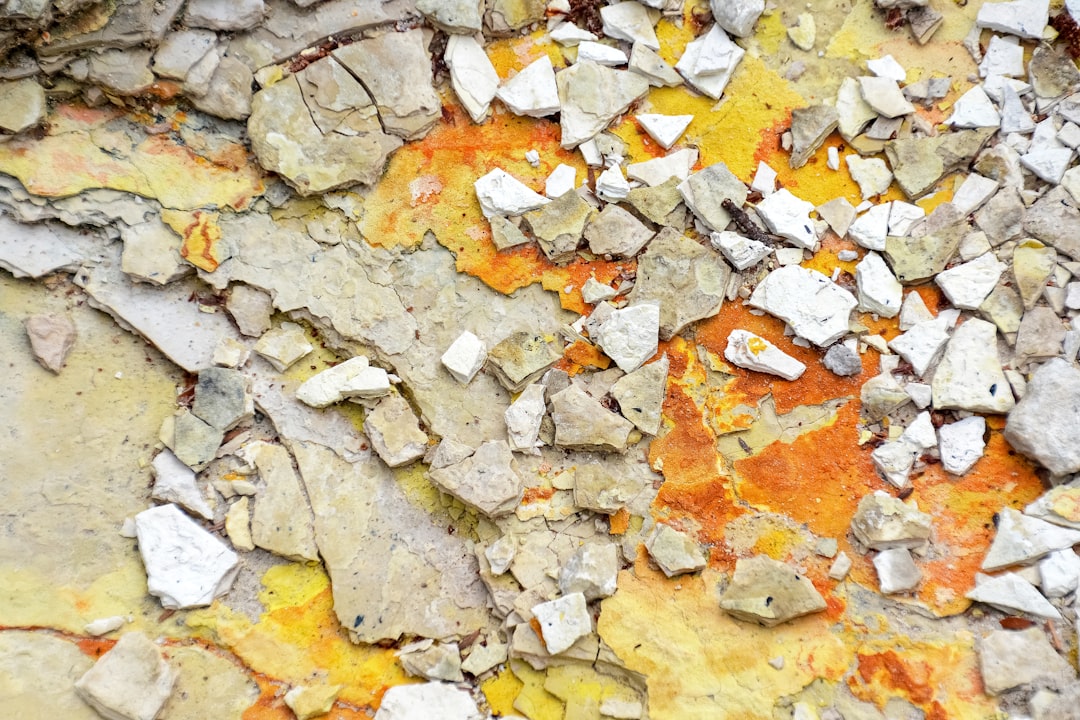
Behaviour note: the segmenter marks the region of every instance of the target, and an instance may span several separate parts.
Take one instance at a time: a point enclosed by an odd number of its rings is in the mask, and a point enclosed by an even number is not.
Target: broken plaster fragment
[[[1031,627],[1024,630],[993,630],[978,642],[978,659],[983,683],[988,693],[998,695],[1013,688],[1036,683],[1046,684],[1052,687],[1066,687],[1075,681],[1076,673],[1070,662],[1056,651],[1042,628]],[[1023,657],[1023,662],[1016,661]]]
[[[560,120],[562,132],[561,144],[564,149],[571,149],[599,134],[619,115],[627,110],[634,101],[644,96],[649,91],[649,83],[641,76],[629,71],[615,70],[590,61],[581,61],[558,73],[556,79],[561,109]]]
[[[230,430],[241,422],[252,418],[254,410],[253,400],[250,390],[249,381],[244,374],[234,369],[215,367],[208,367],[199,371],[199,377],[196,385],[192,413],[216,429],[223,431]]]
[[[559,93],[552,62],[546,54],[541,57],[504,82],[495,94],[514,114],[532,117],[545,117],[559,112],[560,106]]]
[[[565,389],[551,396],[552,410],[551,416],[555,426],[555,444],[562,447],[584,450],[619,452],[626,449],[633,424],[624,418],[609,411],[602,404],[575,385],[571,385]]]
[[[454,34],[449,37],[444,56],[446,64],[450,71],[451,81],[455,93],[475,124],[483,122],[488,115],[491,102],[495,98],[500,79],[484,49],[472,36]]]
[[[383,461],[390,467],[403,466],[423,457],[427,449],[428,437],[421,429],[409,403],[401,395],[393,394],[381,399],[373,410],[368,413],[364,421],[364,429],[371,441],[372,447]]]
[[[971,261],[955,266],[940,273],[935,277],[935,281],[955,307],[970,310],[977,310],[996,285],[1003,272],[1007,269],[1006,265],[997,260],[993,253],[987,253]]]
[[[475,191],[484,216],[489,219],[494,216],[516,216],[541,207],[552,201],[533,191],[501,168],[496,168],[474,182]]]
[[[162,606],[168,609],[183,609],[210,605],[216,597],[228,591],[238,571],[238,556],[220,541],[184,514],[176,505],[170,504],[145,510],[134,517],[139,549],[147,572],[149,593],[160,599]]]
[[[657,53],[640,43],[635,43],[632,48],[628,66],[629,70],[644,77],[652,87],[673,87],[683,84],[683,79],[672,66],[662,59]]]
[[[31,315],[24,324],[34,357],[43,367],[58,375],[68,354],[74,345],[76,338],[76,328],[69,316],[54,314]]]
[[[671,115],[640,113],[634,117],[651,137],[666,150],[670,149],[683,133],[694,118],[694,115]]]
[[[226,301],[226,308],[236,323],[242,334],[251,337],[260,337],[271,328],[271,315],[273,311],[272,301],[268,293],[248,285],[236,284],[230,288]]]
[[[479,711],[475,702],[467,691],[444,682],[429,682],[424,684],[401,685],[392,687],[384,694],[378,710],[375,714],[375,720],[419,720],[423,718],[439,718],[439,720],[481,720],[486,716]]]
[[[831,132],[837,128],[839,117],[837,111],[833,106],[821,104],[805,108],[792,109],[791,122],[792,145],[789,163],[792,168],[802,167],[817,150]]]
[[[254,346],[254,350],[263,357],[280,372],[283,372],[296,362],[311,352],[314,348],[307,339],[301,326],[295,323],[287,322],[282,322],[280,326],[268,331],[261,336]]]
[[[442,642],[434,643],[430,640],[420,640],[401,649],[397,654],[403,667],[408,674],[430,680],[442,680],[450,682],[460,682],[464,680],[462,673],[460,650],[457,643]]]
[[[1052,359],[1037,370],[1028,384],[1024,397],[1009,414],[1004,433],[1005,438],[1014,448],[1048,468],[1056,476],[1080,471],[1080,431],[1075,420],[1080,404],[1080,371],[1065,360]]]
[[[488,353],[487,362],[502,385],[511,392],[519,392],[527,385],[535,381],[555,363],[560,359],[561,355],[543,336],[525,331],[520,331],[509,336],[494,346]]]
[[[980,7],[976,19],[977,27],[1015,35],[1021,38],[1040,39],[1047,24],[1050,0],[1014,0],[1010,2],[988,2]]]
[[[845,377],[859,375],[863,370],[861,358],[857,352],[845,344],[838,343],[830,347],[822,359],[823,365],[830,371],[838,376]]]
[[[154,720],[172,693],[178,675],[162,655],[159,647],[144,634],[139,632],[130,632],[123,635],[110,650],[100,657],[93,667],[75,682],[75,689],[79,696],[108,720]]]
[[[566,651],[578,640],[592,632],[592,620],[587,608],[584,595],[578,591],[553,600],[533,606],[532,611],[540,625],[543,642],[548,652],[553,655]]]
[[[441,489],[490,517],[498,517],[514,512],[524,495],[524,482],[512,466],[513,458],[509,445],[504,441],[489,441],[479,446],[472,455],[457,463],[429,471],[429,477]]]
[[[1062,620],[1061,614],[1031,583],[1016,573],[1006,573],[992,577],[976,573],[975,587],[964,596],[969,599],[989,605],[1008,613],[1024,613],[1051,620]]]
[[[195,472],[181,461],[169,450],[165,449],[155,457],[151,464],[155,480],[151,495],[153,499],[168,503],[175,503],[207,520],[212,520],[214,513],[197,485]]]
[[[527,386],[504,413],[510,449],[519,452],[538,454],[537,448],[541,445],[539,435],[546,408],[544,386],[534,383]]]
[[[748,331],[736,329],[729,334],[724,356],[730,362],[740,367],[755,371],[776,375],[790,381],[798,379],[805,371],[806,367],[803,363],[788,355],[766,340]]]
[[[371,399],[387,395],[390,391],[390,377],[383,368],[372,367],[365,356],[359,355],[318,373],[307,380],[296,390],[297,399],[312,407],[324,408],[350,398],[358,398]]]
[[[615,310],[606,318],[597,331],[595,341],[622,371],[629,373],[637,369],[657,352],[660,323],[660,308],[657,304],[643,303]]]
[[[857,301],[848,291],[840,287],[819,272],[796,265],[790,265],[774,270],[758,285],[749,298],[749,304],[781,319],[791,325],[797,335],[821,347],[826,347],[848,332],[850,312],[856,307]]]
[[[972,416],[941,427],[938,432],[939,436],[939,452],[943,468],[948,472],[955,475],[965,475],[983,455],[985,444],[983,439],[985,431],[985,419],[981,416]]]
[[[797,18],[797,24],[787,29],[787,36],[794,45],[800,49],[805,51],[809,51],[813,50],[816,39],[816,22],[814,16],[810,13],[801,13]]]
[[[875,252],[869,252],[856,266],[856,279],[858,295],[858,306],[860,310],[877,314],[882,317],[893,318],[899,313],[902,301],[902,287],[880,255]]]
[[[862,498],[851,523],[852,532],[862,544],[872,549],[881,550],[900,547],[905,548],[916,548],[924,544],[930,536],[932,518],[915,507],[879,490]]]
[[[805,249],[813,250],[817,240],[809,214],[814,208],[813,204],[796,197],[784,187],[766,197],[756,206],[756,210],[771,232],[786,239],[794,246]]]
[[[561,570],[559,578],[559,586],[564,595],[580,591],[588,601],[611,596],[615,593],[619,566],[618,546],[614,543],[588,543],[578,549]]]
[[[690,535],[658,522],[645,544],[651,558],[669,578],[679,575],[698,571],[706,566],[706,558],[695,540]]]
[[[289,451],[283,446],[259,441],[248,445],[241,451],[246,460],[254,464],[264,485],[254,500],[254,509],[251,519],[251,533],[254,544],[268,551],[298,562],[319,560],[319,554],[308,504]]]
[[[863,158],[856,154],[847,154],[845,160],[851,177],[858,185],[864,200],[886,193],[891,185],[893,175],[882,158]]]
[[[891,548],[878,553],[872,561],[878,576],[881,592],[886,595],[913,592],[917,587],[922,578],[922,573],[915,564],[909,550],[905,548]]]
[[[772,249],[764,243],[747,238],[734,232],[724,231],[710,233],[710,243],[738,270],[744,270],[757,264],[767,257],[772,253]]]
[[[1006,568],[1015,565],[1026,564],[1038,559],[1054,551],[1070,548],[1080,542],[1080,531],[1055,525],[1041,519],[1022,514],[1010,507],[1005,507],[999,513],[995,537],[980,568],[988,572]]]
[[[299,685],[290,689],[283,698],[285,703],[296,716],[297,720],[309,720],[329,713],[343,686],[339,685]]]
[[[724,199],[731,200],[736,206],[741,207],[747,199],[747,188],[728,168],[723,162],[717,162],[690,176],[677,187],[688,208],[711,229],[718,232],[724,230],[731,220],[731,216],[722,206]]]
[[[791,566],[762,555],[737,560],[735,570],[730,582],[720,599],[720,607],[736,618],[771,627],[805,615],[823,611],[826,607],[825,601],[809,579],[800,575]]]
[[[666,389],[666,382],[670,361],[665,353],[660,359],[639,368],[616,381],[611,388],[611,395],[619,404],[620,412],[643,433],[655,436],[659,432],[662,416],[661,411]]]
[[[933,401],[935,409],[960,409],[974,412],[1003,413],[1012,409],[1015,403],[1011,389],[1003,372],[997,349],[997,329],[993,324],[977,318],[969,318],[955,330],[938,365],[932,381]]]
[[[915,108],[903,95],[896,81],[888,78],[880,77],[864,77],[857,78],[864,101],[878,114],[887,118],[897,118],[914,112]]]
[[[688,43],[682,55],[675,66],[690,85],[700,92],[715,100],[719,100],[732,76],[745,54],[745,50],[731,40],[718,23],[713,25],[708,33]]]
[[[976,85],[962,95],[954,104],[952,114],[946,119],[945,123],[955,128],[996,128],[1000,126],[1001,119],[997,110],[981,85]]]
[[[441,357],[441,362],[455,379],[464,385],[468,384],[480,370],[487,358],[486,344],[474,334],[468,331],[463,331]]]

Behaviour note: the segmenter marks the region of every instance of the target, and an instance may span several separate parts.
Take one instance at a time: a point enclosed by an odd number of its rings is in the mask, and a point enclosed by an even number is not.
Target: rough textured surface
[[[737,618],[770,627],[805,615],[822,611],[826,606],[824,598],[818,593],[809,579],[799,575],[794,568],[765,556],[758,556],[751,558],[738,560],[730,583],[720,599],[720,607]]]
[[[109,720],[153,720],[171,694],[177,675],[162,656],[160,649],[144,634],[132,632],[126,634],[89,670],[75,683],[75,689],[83,699]]]
[[[1074,419],[1080,407],[1080,371],[1063,360],[1055,359],[1042,366],[1033,376],[1022,399],[1009,414],[1004,434],[1011,445],[1049,469],[1053,474],[1065,474],[1080,471],[1080,444]]]

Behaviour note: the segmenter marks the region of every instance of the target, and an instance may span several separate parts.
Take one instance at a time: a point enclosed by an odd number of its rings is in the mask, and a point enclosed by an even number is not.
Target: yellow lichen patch
[[[259,595],[266,609],[257,622],[220,606],[188,615],[188,624],[205,632],[209,638],[236,654],[252,670],[291,684],[302,683],[317,675],[326,683],[344,685],[339,697],[344,702],[360,706],[376,706],[386,688],[406,682],[407,678],[391,650],[352,643],[334,615],[329,579],[321,566],[292,563],[271,568],[263,577],[264,590]]]
[[[563,720],[566,708],[560,700],[545,689],[544,684],[546,676],[544,672],[536,670],[523,661],[519,660],[511,660],[510,666],[515,676],[522,685],[513,702],[513,709],[531,720]]]
[[[516,677],[509,667],[505,667],[494,675],[481,683],[480,688],[485,697],[492,712],[497,717],[515,714],[514,701],[524,687],[524,683]]]
[[[829,630],[831,622],[825,615],[812,616],[768,629],[733,619],[718,609],[715,588],[720,576],[708,569],[699,576],[686,576],[668,580],[641,556],[633,569],[619,573],[619,593],[604,600],[597,630],[629,669],[646,675],[649,694],[649,716],[655,720],[677,719],[740,720],[772,719],[774,702],[798,691],[818,677],[837,681],[851,662],[851,651],[845,648],[844,639]],[[762,671],[763,659],[784,657],[783,669]]]
[[[216,270],[222,260],[218,243],[222,237],[218,221],[219,213],[198,211],[190,212],[171,210],[162,210],[162,220],[183,238],[180,253],[183,258],[196,267],[209,272]]]
[[[33,194],[48,197],[65,197],[93,188],[108,188],[156,199],[168,208],[191,209],[205,206],[243,208],[263,191],[262,173],[239,144],[234,152],[220,151],[214,162],[194,153],[167,134],[133,137],[135,132],[105,130],[103,124],[111,118],[100,112],[62,105],[48,119],[58,121],[43,138],[24,137],[0,145],[0,172],[14,176]]]

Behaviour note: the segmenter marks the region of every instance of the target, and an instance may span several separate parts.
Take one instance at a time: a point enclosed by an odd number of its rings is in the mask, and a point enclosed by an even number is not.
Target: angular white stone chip
[[[981,85],[975,85],[957,100],[953,107],[953,112],[944,123],[955,128],[967,128],[998,127],[1000,123],[1000,116],[997,110]]]
[[[375,720],[425,720],[437,718],[441,720],[482,720],[486,717],[485,713],[480,712],[469,692],[450,684],[441,682],[429,682],[422,684],[398,685],[387,690],[375,715]]]
[[[450,71],[452,87],[473,121],[478,123],[484,120],[498,89],[500,80],[495,69],[483,48],[472,36],[452,34],[449,38],[444,57]]]
[[[1069,548],[1080,542],[1080,531],[1062,527],[1031,516],[1025,515],[1007,506],[1000,511],[995,537],[981,566],[983,570],[993,571],[1020,564],[1032,562],[1054,551]]]
[[[790,381],[798,379],[806,370],[806,365],[785,353],[768,341],[748,331],[737,329],[730,332],[724,356],[727,360],[740,367],[751,370],[776,375]]]
[[[575,592],[553,600],[533,606],[532,611],[540,625],[545,647],[550,654],[556,655],[570,648],[576,641],[592,632],[592,620],[587,608],[585,597],[582,592]]]
[[[635,370],[656,353],[658,346],[660,311],[658,304],[645,303],[616,310],[611,313],[598,330],[596,339],[597,343],[603,350],[623,371],[628,373]]]
[[[216,537],[205,530],[181,511],[176,505],[168,504],[143,511],[134,517],[139,549],[147,572],[149,593],[160,599],[162,606],[168,609],[184,609],[210,605],[215,598],[229,590],[238,572],[238,556]]]
[[[764,198],[756,207],[757,212],[768,227],[770,231],[788,240],[796,247],[813,250],[817,239],[814,230],[814,224],[808,214],[815,209],[813,204],[800,199],[786,189],[781,189]]]
[[[475,191],[483,213],[486,218],[494,216],[513,216],[537,209],[550,202],[550,199],[535,192],[505,171],[500,168],[496,168],[474,182]]]
[[[658,16],[640,3],[630,0],[600,7],[603,32],[607,37],[632,43],[639,43],[653,50],[659,50],[660,46],[653,26]]]
[[[1047,24],[1049,13],[1049,0],[1015,0],[1011,2],[987,2],[980,7],[976,20],[977,27],[1013,34],[1021,38],[1040,39]]]
[[[463,331],[441,357],[441,361],[451,375],[463,385],[467,385],[472,380],[482,367],[487,357],[487,348],[485,343],[478,337],[470,331]]]
[[[559,164],[551,173],[548,177],[545,183],[545,194],[548,198],[553,199],[560,197],[564,194],[574,189],[576,181],[576,170],[571,166],[564,164]]]
[[[312,407],[320,408],[327,407],[348,398],[376,398],[388,394],[390,390],[390,375],[383,369],[370,366],[367,358],[361,355],[352,358],[313,376],[303,383],[296,391],[297,399]]]
[[[635,115],[637,120],[649,135],[665,149],[670,149],[683,134],[695,115],[667,115],[647,113]]]
[[[675,66],[689,84],[702,93],[716,100],[721,97],[734,71],[745,54],[745,50],[733,42],[718,24],[714,24],[708,33],[688,43],[683,54]]]
[[[888,318],[894,317],[899,313],[903,297],[902,287],[882,257],[875,252],[869,252],[856,266],[856,278],[858,294],[859,309]]]
[[[94,666],[75,682],[76,693],[107,720],[154,720],[172,693],[178,674],[166,661],[157,645],[144,634],[131,631],[122,636],[113,647],[100,658]]]
[[[955,266],[940,273],[935,277],[935,281],[955,307],[970,310],[977,310],[996,285],[1002,274],[1008,267],[997,259],[993,253],[987,253],[971,261]]]
[[[553,65],[548,55],[544,55],[510,78],[505,81],[495,94],[514,114],[532,117],[543,117],[560,112],[560,103]]]
[[[990,605],[1005,612],[1021,612],[1048,619],[1058,620],[1062,619],[1060,612],[1029,582],[1016,573],[1007,573],[994,577],[976,574],[976,587],[966,594],[967,598]]]
[[[749,304],[781,319],[791,325],[796,334],[821,347],[828,346],[849,331],[850,312],[858,305],[856,299],[846,290],[840,287],[819,272],[796,265],[790,265],[774,270],[760,283],[749,298]]]

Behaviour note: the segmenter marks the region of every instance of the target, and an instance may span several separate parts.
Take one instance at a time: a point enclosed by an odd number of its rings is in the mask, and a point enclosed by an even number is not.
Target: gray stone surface
[[[1013,447],[1041,464],[1055,474],[1060,475],[1080,471],[1080,427],[1075,421],[1080,409],[1080,371],[1062,359],[1054,359],[1041,366],[1028,383],[1025,395],[1008,416],[1004,436]]]

